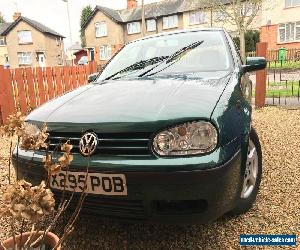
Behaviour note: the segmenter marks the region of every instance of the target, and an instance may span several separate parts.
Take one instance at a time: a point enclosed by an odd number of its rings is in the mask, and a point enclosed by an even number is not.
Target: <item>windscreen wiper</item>
[[[145,72],[144,72],[137,77],[142,77],[146,75],[149,76],[153,75],[164,70],[172,65],[179,60],[188,53],[195,48],[201,45],[204,41],[202,40],[203,41],[198,41],[191,44],[182,48],[174,53],[168,57],[163,61],[160,64],[156,65],[150,69]],[[152,73],[148,75],[147,74],[152,71],[156,68],[163,64],[164,62],[167,66],[156,72]],[[173,64],[170,64],[171,63]]]
[[[122,74],[131,71],[143,69],[147,66],[152,65],[159,62],[163,61],[169,58],[168,56],[162,56],[158,57],[154,57],[146,60],[142,60],[131,65],[121,70],[106,78],[104,79],[107,80],[111,79],[120,74]]]

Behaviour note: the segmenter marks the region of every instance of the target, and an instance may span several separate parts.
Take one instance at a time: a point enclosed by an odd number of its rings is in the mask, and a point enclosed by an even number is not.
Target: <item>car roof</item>
[[[221,32],[225,32],[225,28],[211,27],[209,28],[195,28],[191,29],[179,30],[167,32],[159,33],[160,34],[151,35],[135,40],[128,43],[128,44],[139,41],[145,40],[151,38],[166,36],[183,33],[189,33],[203,31]]]

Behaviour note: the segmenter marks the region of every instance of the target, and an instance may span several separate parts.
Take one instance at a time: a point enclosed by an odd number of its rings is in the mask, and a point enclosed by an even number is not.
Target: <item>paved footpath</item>
[[[298,106],[300,109],[300,97],[299,99],[296,97],[284,97],[280,98],[266,98],[266,105],[270,105],[283,106],[294,106],[292,107]]]
[[[299,99],[296,97],[289,97],[285,98],[285,97],[280,98],[280,99],[276,97],[277,98],[266,98],[265,104],[268,106],[284,106],[288,107],[290,106],[294,108],[297,107],[300,109],[300,97]],[[254,106],[255,102],[255,98],[252,98],[252,103]]]

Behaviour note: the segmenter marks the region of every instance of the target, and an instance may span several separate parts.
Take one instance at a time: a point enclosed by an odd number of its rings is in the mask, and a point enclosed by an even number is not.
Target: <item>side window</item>
[[[240,84],[241,90],[245,99],[250,103],[251,103],[252,99],[252,83],[249,77],[249,75],[248,73],[241,75]],[[234,43],[232,38],[229,34],[229,42],[234,48],[233,52],[232,50],[233,55],[236,59],[238,64],[241,65],[243,65],[243,61],[240,55],[239,49],[236,44],[237,43]]]

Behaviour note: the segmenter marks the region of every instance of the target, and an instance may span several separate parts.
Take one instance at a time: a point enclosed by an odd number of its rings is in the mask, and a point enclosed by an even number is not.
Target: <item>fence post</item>
[[[255,106],[260,108],[265,106],[266,90],[267,70],[265,69],[266,70],[261,70],[256,72],[256,78],[255,97]],[[263,57],[267,58],[267,45],[269,45],[265,42],[260,42],[256,44],[256,55],[259,57]]]
[[[89,74],[92,74],[97,72],[97,66],[95,61],[93,61],[89,63]]]
[[[9,69],[4,69],[4,67],[0,65],[0,125],[2,125],[6,123],[6,121],[7,117],[15,112],[14,100],[12,87],[12,83],[10,71]]]

